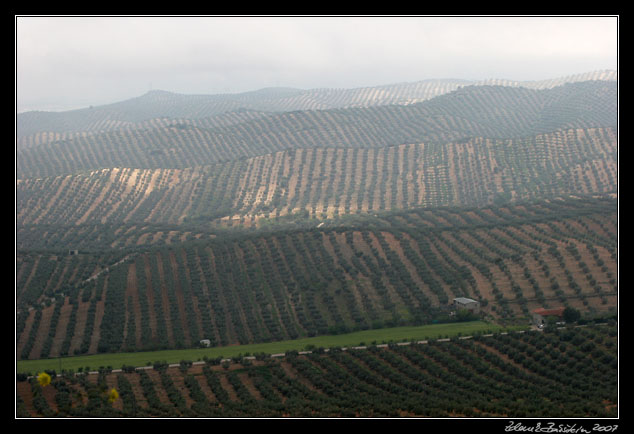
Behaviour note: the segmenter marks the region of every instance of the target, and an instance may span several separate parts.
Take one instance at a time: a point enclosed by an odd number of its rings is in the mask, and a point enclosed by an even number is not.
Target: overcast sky
[[[617,17],[197,17],[50,17],[16,16],[16,107],[19,112],[30,110],[65,110],[115,102],[139,96],[153,89],[189,94],[235,93],[276,86],[303,88],[351,88],[440,78],[537,80],[605,69],[617,69]]]

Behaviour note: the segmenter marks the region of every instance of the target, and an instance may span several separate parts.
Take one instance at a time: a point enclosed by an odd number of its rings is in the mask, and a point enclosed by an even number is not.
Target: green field
[[[379,344],[383,343],[422,340],[471,335],[477,333],[495,332],[522,329],[527,327],[505,327],[482,321],[464,322],[367,330],[347,334],[322,336],[277,342],[236,346],[145,352],[101,354],[94,355],[35,360],[17,361],[17,373],[33,373],[50,370],[72,370],[89,366],[93,370],[109,366],[116,370],[124,365],[140,367],[155,361],[165,361],[169,363],[177,363],[182,360],[198,361],[204,357],[215,358],[220,356],[227,358],[256,353],[277,354],[292,350],[302,351],[311,346],[315,348],[324,348]]]

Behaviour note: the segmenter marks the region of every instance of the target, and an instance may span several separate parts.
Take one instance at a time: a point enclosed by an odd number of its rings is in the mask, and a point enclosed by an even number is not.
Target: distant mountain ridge
[[[374,148],[394,145],[429,142],[440,143],[472,137],[507,138],[528,136],[562,129],[616,126],[616,83],[607,81],[589,81],[568,84],[544,90],[498,86],[469,86],[421,103],[406,105],[387,105],[365,108],[354,108],[274,113],[224,126],[207,126],[200,119],[180,124],[170,120],[161,120],[141,128],[125,130],[113,130],[91,135],[83,134],[33,148],[18,149],[17,178],[54,176],[113,167],[158,168],[184,168],[257,156],[294,148],[329,147]]]
[[[450,79],[435,79],[404,83],[347,89],[332,89],[322,88],[306,90],[283,87],[268,88],[236,94],[188,95],[159,90],[152,90],[139,97],[111,104],[63,112],[46,112],[34,111],[17,114],[16,121],[18,138],[41,132],[58,133],[80,131],[102,131],[124,122],[136,123],[155,118],[176,118],[199,119],[240,110],[275,112],[360,107],[370,107],[384,105],[408,105],[428,100],[466,86],[496,85],[534,89],[550,89],[564,84],[592,80],[617,81],[617,71],[603,70],[538,81],[516,81],[504,79],[492,79],[477,81]]]

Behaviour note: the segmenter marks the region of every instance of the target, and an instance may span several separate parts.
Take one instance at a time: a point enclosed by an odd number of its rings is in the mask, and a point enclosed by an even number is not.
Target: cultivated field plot
[[[17,180],[17,198],[20,248],[39,248],[56,243],[55,234],[31,233],[40,226],[49,229],[54,224],[67,244],[90,239],[78,234],[90,233],[95,225],[135,227],[137,231],[161,225],[181,233],[187,231],[178,225],[192,228],[211,223],[221,227],[234,223],[247,227],[264,225],[284,217],[303,216],[319,220],[353,214],[366,214],[421,207],[456,206],[485,206],[509,199],[524,200],[570,194],[608,194],[617,192],[617,142],[615,128],[569,129],[522,139],[497,140],[476,138],[441,144],[418,144],[391,146],[375,149],[341,148],[312,148],[282,151],[272,154],[186,169],[104,169],[85,174]],[[111,247],[148,244],[154,237],[142,238],[138,234],[136,239],[118,239]],[[79,235],[63,234],[70,231]]]
[[[520,317],[527,324],[533,308],[570,306],[585,312],[600,313],[617,308],[617,200],[606,198],[585,198],[481,208],[440,208],[398,213],[335,227],[247,234],[209,241],[187,242],[170,247],[105,254],[54,255],[37,253],[19,255],[17,265],[18,312],[16,341],[20,360],[115,351],[132,351],[196,347],[200,339],[209,339],[213,346],[267,342],[414,323],[419,324],[446,319],[453,297],[466,296],[480,301],[484,314],[501,321]]]
[[[282,358],[243,359],[238,362],[223,364],[210,360],[203,365],[192,365],[184,360],[179,369],[156,364],[153,369],[114,373],[105,370],[98,374],[58,377],[42,388],[35,380],[17,382],[17,414],[21,417],[275,417],[527,417],[554,418],[615,417],[617,409],[617,332],[615,324],[535,332],[500,334],[447,341],[341,351],[315,352],[304,355],[290,353]],[[113,388],[119,392],[119,398],[111,403],[107,401],[107,391]]]
[[[476,320],[411,326],[406,326],[364,330],[334,335],[326,335],[297,339],[264,343],[215,347],[203,347],[173,350],[145,351],[110,353],[30,360],[20,360],[17,364],[17,372],[31,376],[35,373],[54,370],[58,372],[83,370],[87,372],[106,367],[116,370],[125,367],[144,367],[151,366],[153,362],[159,360],[168,364],[178,364],[181,360],[233,359],[264,354],[279,356],[292,351],[309,351],[316,348],[330,348],[334,347],[347,348],[365,347],[367,345],[386,345],[390,343],[417,342],[433,339],[439,339],[524,330],[530,329],[528,325],[503,326],[490,322]]]

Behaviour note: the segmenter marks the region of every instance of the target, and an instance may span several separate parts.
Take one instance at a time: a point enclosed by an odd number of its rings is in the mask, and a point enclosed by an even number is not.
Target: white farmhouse
[[[457,309],[466,309],[471,311],[477,314],[480,312],[480,304],[478,301],[468,298],[463,297],[453,298],[453,306]]]

